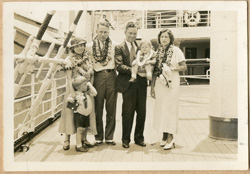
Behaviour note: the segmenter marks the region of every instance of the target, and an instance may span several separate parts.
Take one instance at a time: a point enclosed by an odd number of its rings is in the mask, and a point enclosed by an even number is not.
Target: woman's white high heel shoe
[[[163,147],[167,144],[167,140],[164,141],[163,139],[160,144],[161,147]]]
[[[163,149],[166,150],[168,150],[172,148],[173,146],[175,149],[175,139],[173,138],[171,142],[166,144]]]

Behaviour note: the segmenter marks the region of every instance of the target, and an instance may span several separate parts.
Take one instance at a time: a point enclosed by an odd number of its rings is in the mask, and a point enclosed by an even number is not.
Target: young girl
[[[68,98],[70,95],[73,99],[74,98],[76,97],[76,93],[73,86],[72,82],[74,81],[74,78],[80,75],[83,76],[89,80],[90,80],[93,75],[93,69],[91,64],[90,57],[87,51],[85,51],[85,47],[86,41],[82,39],[76,38],[75,38],[71,40],[70,52],[69,55],[65,60],[64,70],[65,69],[66,70],[67,78],[66,92],[64,98],[65,98],[62,109],[60,122],[59,127],[59,132],[65,134],[65,140],[63,145],[63,149],[65,150],[69,150],[70,148],[70,135],[72,135],[76,133],[76,129],[74,119],[74,114],[73,110],[67,107],[68,102]],[[90,115],[90,127],[88,128],[88,132],[90,132],[95,135],[96,133],[96,129],[95,124],[96,126],[94,113],[93,111]],[[89,143],[86,139],[87,131],[85,131],[85,135],[82,140],[85,147],[93,147],[93,145]],[[87,150],[82,148],[82,152]]]
[[[135,82],[136,80],[137,74],[138,74],[143,77],[147,76],[147,79],[151,81],[152,77],[153,66],[156,62],[155,57],[155,52],[151,49],[152,47],[151,42],[146,40],[142,40],[140,46],[140,50],[138,51],[136,59],[132,62],[132,67],[131,80],[130,78],[129,82]]]

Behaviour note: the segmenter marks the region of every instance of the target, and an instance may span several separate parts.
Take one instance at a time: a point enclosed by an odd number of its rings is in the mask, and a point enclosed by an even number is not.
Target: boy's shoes
[[[131,83],[132,83],[136,82],[136,78],[133,78],[133,77],[128,81]]]
[[[78,152],[87,152],[89,150],[87,148],[82,146],[78,148],[79,147],[75,146],[75,150]]]
[[[84,140],[83,142],[82,140],[82,145],[87,148],[91,148],[95,146],[86,140]]]
[[[106,140],[105,143],[109,145],[113,145],[112,146],[116,145],[116,142],[112,140]]]
[[[99,140],[96,140],[94,145],[97,146],[101,145],[103,142]]]
[[[68,140],[64,141],[63,149],[65,150],[69,150],[70,148],[70,142],[71,141]]]

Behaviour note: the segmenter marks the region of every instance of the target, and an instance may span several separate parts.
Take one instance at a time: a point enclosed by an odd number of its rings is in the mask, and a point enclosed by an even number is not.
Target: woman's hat
[[[70,44],[70,48],[72,48],[78,45],[82,44],[86,44],[88,42],[86,40],[79,38],[75,38],[71,40]]]

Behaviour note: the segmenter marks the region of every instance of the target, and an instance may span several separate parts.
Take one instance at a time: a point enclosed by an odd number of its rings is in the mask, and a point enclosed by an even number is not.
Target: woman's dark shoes
[[[86,140],[84,140],[83,142],[82,140],[82,144],[84,147],[91,148],[95,146]]]
[[[65,150],[69,150],[70,148],[70,141],[69,140],[65,140],[63,146],[64,151]]]
[[[125,148],[129,148],[130,147],[129,144],[123,143],[122,142],[122,147]]]
[[[139,143],[135,142],[135,144],[140,145],[138,146],[146,147],[146,144],[143,142]]]
[[[88,148],[82,146],[78,148],[79,147],[75,146],[75,150],[78,152],[87,152],[88,150]]]
[[[116,142],[112,140],[106,140],[105,143],[109,145],[113,145],[112,146],[116,145]]]

